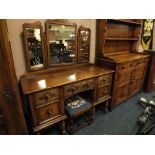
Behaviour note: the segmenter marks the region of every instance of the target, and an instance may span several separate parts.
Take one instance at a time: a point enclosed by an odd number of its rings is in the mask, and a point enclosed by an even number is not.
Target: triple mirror
[[[76,62],[76,24],[70,23],[65,21],[53,20],[47,20],[46,23],[46,30],[47,40],[48,58],[48,65],[51,66],[55,66],[75,64]]]
[[[23,24],[23,28],[25,47],[25,53],[26,58],[27,68],[28,71],[32,71],[42,69],[46,67],[47,66],[58,66],[69,65],[79,63],[88,63],[89,61],[90,49],[90,30],[91,29],[80,26],[79,30],[78,31],[78,53],[77,50],[77,38],[76,31],[77,27],[76,24],[67,22],[66,20],[47,20],[45,25],[46,31],[46,44],[45,42],[45,38],[43,38],[43,30],[40,22],[36,22],[31,24],[27,23]],[[46,50],[43,49],[45,48]]]
[[[25,53],[27,66],[27,70],[29,71],[33,71],[41,69],[45,67],[45,58],[44,51],[43,36],[43,32],[42,27],[40,22],[36,22],[31,24],[29,23],[27,23],[23,24],[24,41],[25,43]]]

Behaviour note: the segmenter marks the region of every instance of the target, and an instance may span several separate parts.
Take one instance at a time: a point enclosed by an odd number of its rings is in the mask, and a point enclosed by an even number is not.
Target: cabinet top
[[[65,69],[54,71],[48,70],[50,71],[44,71],[36,73],[27,74],[22,76],[20,80],[21,81],[22,89],[24,94],[28,94],[51,88],[52,88],[79,81],[95,77],[106,74],[114,72],[114,71],[111,70],[106,68],[97,66],[96,65],[92,65],[88,64],[90,65],[78,66],[77,64],[77,66],[66,69]]]

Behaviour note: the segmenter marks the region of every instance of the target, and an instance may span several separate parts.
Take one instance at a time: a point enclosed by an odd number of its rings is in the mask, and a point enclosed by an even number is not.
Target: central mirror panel
[[[46,23],[47,44],[48,52],[48,64],[51,66],[55,66],[66,65],[75,64],[76,60],[76,24],[72,24],[65,21],[61,21],[47,20]]]

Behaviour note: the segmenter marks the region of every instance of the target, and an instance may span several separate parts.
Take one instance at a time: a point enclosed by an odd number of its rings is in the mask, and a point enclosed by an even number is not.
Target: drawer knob
[[[47,112],[48,115],[52,115],[52,110],[50,108]]]
[[[84,84],[83,87],[85,88],[89,87],[89,84]]]
[[[48,94],[46,94],[45,97],[45,99],[50,99],[50,95]]]

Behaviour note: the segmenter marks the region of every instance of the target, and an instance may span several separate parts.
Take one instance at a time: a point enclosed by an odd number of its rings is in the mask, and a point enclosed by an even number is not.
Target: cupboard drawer
[[[109,74],[105,75],[98,77],[98,85],[101,86],[111,83],[112,79],[112,74]]]
[[[103,98],[105,96],[110,95],[111,87],[111,85],[109,85],[102,87],[98,88],[97,99]]]
[[[137,59],[135,63],[136,67],[137,65],[146,64],[148,60],[147,58],[140,58],[142,59]]]
[[[135,63],[135,61],[128,61],[130,62],[121,63],[119,66],[119,70],[130,68],[130,67],[134,67]]]
[[[60,112],[59,103],[57,102],[53,103],[51,105],[36,109],[37,116],[38,120],[39,125],[40,124],[44,122],[54,118],[58,115],[60,114]]]
[[[94,88],[94,79],[89,79],[91,80],[87,80],[80,82],[64,86],[64,93],[65,97],[68,96],[72,95],[81,91],[92,89]]]
[[[135,61],[129,61],[131,62],[121,63],[118,68],[119,75],[122,75],[127,73],[131,73],[134,68],[135,64]]]
[[[47,103],[48,102],[52,102],[53,100],[53,102],[61,100],[60,99],[60,95],[59,88],[56,88],[52,89],[40,92],[33,94],[34,104],[37,106],[43,105]]]

